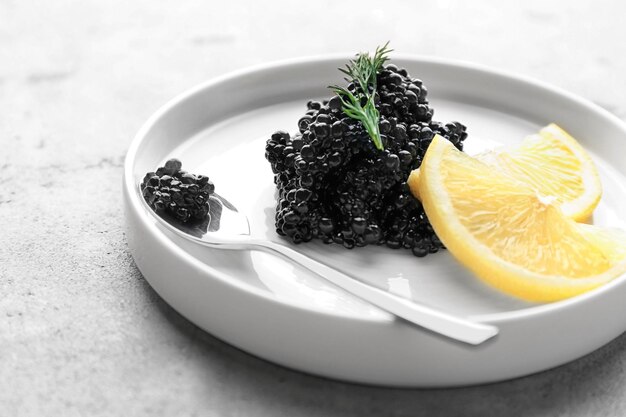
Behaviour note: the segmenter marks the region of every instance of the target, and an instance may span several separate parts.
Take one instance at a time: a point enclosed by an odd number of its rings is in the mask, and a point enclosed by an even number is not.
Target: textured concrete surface
[[[570,365],[527,378],[487,386],[450,390],[393,390],[343,384],[296,373],[251,357],[211,337],[178,315],[151,290],[134,265],[125,244],[120,188],[123,157],[133,134],[149,114],[170,97],[210,77],[256,63],[303,55],[366,50],[390,38],[398,52],[428,54],[469,60],[532,76],[581,94],[626,120],[626,55],[624,51],[626,3],[585,1],[468,2],[449,0],[415,2],[399,1],[384,7],[382,1],[249,2],[72,1],[0,1],[0,416],[170,416],[517,416],[621,416],[626,414],[626,336]]]

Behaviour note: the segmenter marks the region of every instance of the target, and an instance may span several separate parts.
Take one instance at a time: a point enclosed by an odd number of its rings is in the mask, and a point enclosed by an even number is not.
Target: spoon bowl
[[[156,216],[161,220],[165,221],[168,227],[172,228],[186,238],[202,243],[205,240],[213,240],[226,237],[231,238],[235,236],[246,236],[250,235],[250,227],[248,218],[237,210],[229,201],[214,192],[209,198],[209,210],[208,214],[202,222],[184,223],[179,222],[175,217],[165,213],[161,216]]]

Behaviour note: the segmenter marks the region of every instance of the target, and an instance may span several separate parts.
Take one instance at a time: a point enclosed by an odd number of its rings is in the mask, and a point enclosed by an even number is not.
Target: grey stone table
[[[0,1],[0,416],[390,416],[622,416],[626,414],[626,336],[577,361],[544,373],[504,383],[453,390],[395,390],[346,384],[300,374],[254,358],[204,333],[176,313],[154,293],[134,265],[126,246],[121,205],[121,166],[131,138],[145,118],[170,97],[202,81],[245,66],[295,56],[366,50],[389,39],[397,51],[464,59],[535,77],[581,94],[626,120],[626,55],[624,51],[626,2],[586,1],[467,2],[448,0],[413,2],[350,1],[276,2],[147,1]]]

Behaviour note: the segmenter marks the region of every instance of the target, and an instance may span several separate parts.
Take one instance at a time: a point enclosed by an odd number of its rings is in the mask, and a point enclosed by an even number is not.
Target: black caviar
[[[154,172],[150,172],[146,174],[141,184],[141,190],[144,198],[151,208],[159,215],[168,214],[174,216],[179,222],[186,223],[205,220],[209,212],[209,197],[214,191],[214,185],[207,176],[190,174],[182,169],[182,163],[176,159],[170,159],[161,167]]]
[[[277,233],[297,243],[318,239],[326,243],[340,244],[347,248],[359,247],[371,244],[410,249],[418,257],[436,252],[443,247],[428,221],[420,202],[411,195],[406,182],[411,170],[420,166],[424,154],[434,135],[438,134],[448,139],[460,150],[467,135],[465,126],[458,122],[444,124],[432,120],[433,112],[427,101],[427,90],[421,80],[410,77],[406,70],[389,63],[378,73],[375,105],[380,114],[379,127],[384,150],[377,149],[360,122],[344,115],[340,98],[336,95],[324,102],[309,101],[305,115],[298,121],[299,132],[292,136],[284,131],[276,131],[267,142],[265,156],[271,165],[278,194],[275,222]],[[359,87],[352,83],[346,88],[355,92]]]

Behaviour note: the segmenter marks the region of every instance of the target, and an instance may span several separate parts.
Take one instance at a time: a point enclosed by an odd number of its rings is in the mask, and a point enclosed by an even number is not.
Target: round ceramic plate
[[[352,250],[313,242],[296,246],[298,250],[318,258],[360,280],[443,311],[498,326],[500,334],[479,347],[460,343],[410,325],[357,299],[312,274],[270,254],[253,251],[222,251],[210,249],[178,237],[158,223],[143,202],[137,187],[143,176],[173,156],[183,161],[185,170],[210,176],[219,192],[249,217],[253,236],[281,241],[274,231],[275,193],[271,170],[264,156],[264,142],[276,130],[296,131],[297,121],[305,113],[307,100],[329,97],[328,85],[343,82],[339,70],[350,57],[344,56],[299,60],[263,66],[229,75],[194,88],[169,102],[147,121],[131,144],[125,163],[124,190],[129,247],[140,270],[156,291],[177,311],[208,332],[248,352],[284,366],[319,375],[353,382],[397,386],[424,387],[469,385],[507,379],[551,368],[585,355],[621,334],[626,328],[626,276],[620,277],[599,289],[565,301],[542,305],[528,304],[492,290],[475,279],[445,251],[419,259],[407,251],[374,246]],[[392,60],[426,83],[437,121],[459,120],[469,128],[465,148],[469,154],[497,145],[515,143],[553,121],[578,138],[595,159],[604,185],[604,196],[592,219],[597,224],[626,228],[621,213],[626,212],[626,172],[621,151],[626,143],[626,128],[618,119],[589,102],[542,83],[468,64],[429,58],[403,57]]]

